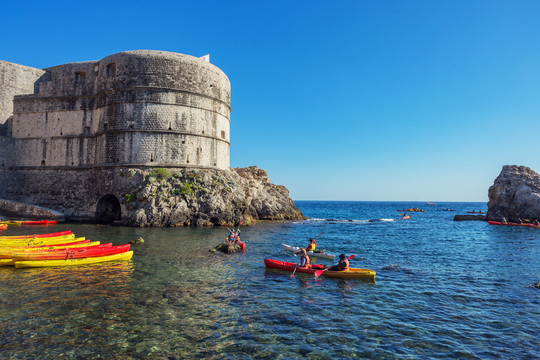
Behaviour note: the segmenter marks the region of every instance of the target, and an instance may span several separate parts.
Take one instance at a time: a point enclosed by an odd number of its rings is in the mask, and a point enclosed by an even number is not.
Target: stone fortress
[[[3,135],[12,139],[13,149],[2,155],[2,167],[73,169],[124,166],[188,167],[225,169],[229,168],[230,84],[225,74],[216,67],[201,59],[181,54],[157,51],[129,51],[115,54],[98,61],[65,64],[41,70],[0,62],[2,101],[0,124],[4,126]],[[9,100],[10,96],[13,100],[11,113]]]
[[[70,220],[80,221],[115,222],[137,226],[216,225],[222,221],[233,221],[240,213],[252,219],[293,219],[304,218],[288,196],[288,190],[270,183],[265,172],[254,167],[236,171],[230,168],[230,83],[228,77],[218,68],[203,59],[182,54],[162,51],[137,50],[117,53],[96,61],[63,64],[41,70],[0,60],[0,199],[41,206],[61,212]],[[151,191],[144,184],[148,179],[147,170],[158,169],[176,174],[176,190],[171,192],[182,197],[162,196],[161,202],[157,194],[166,184]],[[238,189],[227,194],[216,187],[206,186],[209,182],[234,184]],[[199,190],[194,199],[186,195],[184,190],[188,185]],[[202,179],[200,184],[188,183],[180,176],[182,171],[191,179]],[[190,169],[203,172],[203,176],[185,173]],[[225,209],[231,201],[235,203],[229,212]],[[165,213],[167,218],[156,219]]]

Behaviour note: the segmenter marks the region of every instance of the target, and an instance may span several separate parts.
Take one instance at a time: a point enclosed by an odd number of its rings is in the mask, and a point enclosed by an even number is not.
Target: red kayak
[[[71,230],[66,230],[68,231],[64,231],[53,233],[40,234],[24,235],[4,236],[0,236],[0,239],[18,239],[37,238],[54,237],[73,234]]]
[[[505,223],[493,221],[489,221],[487,222],[491,225],[499,225],[514,226],[518,226],[531,227],[531,225],[534,227],[534,225],[528,223],[513,223],[509,222]]]
[[[299,264],[295,263],[287,262],[270,259],[264,259],[264,261],[266,268],[272,269],[285,270],[283,271],[293,272],[295,268],[296,268],[296,273],[303,273],[314,274],[318,270],[325,270],[326,266],[319,264],[312,264],[310,269],[298,267],[297,269],[296,266]]]
[[[42,260],[58,260],[82,258],[105,256],[123,253],[129,251],[130,244],[125,244],[104,248],[97,246],[98,247],[80,248],[75,248],[55,251],[51,251],[46,253],[36,252],[38,253],[26,253],[16,254],[12,256],[13,261]]]
[[[317,271],[327,269],[328,267],[321,264],[312,264],[310,269],[307,268],[295,267],[299,264],[269,259],[264,259],[264,262],[267,269],[276,269],[285,271],[293,273],[295,268],[297,273],[302,273],[313,274]],[[324,271],[321,275],[328,277],[349,278],[360,278],[375,279],[376,272],[372,270],[367,269],[353,268],[349,268],[341,271],[332,271],[328,270]]]
[[[24,252],[43,253],[50,253],[59,252],[71,250],[88,249],[106,249],[112,247],[112,243],[99,244],[95,244],[89,240],[85,241],[78,243],[73,243],[76,245],[68,244],[62,244],[50,246],[40,247],[35,247],[29,248],[24,250]]]
[[[84,240],[68,243],[53,244],[31,245],[26,246],[26,247],[40,249],[53,248],[57,248],[62,246],[66,247],[66,248],[71,246],[76,245],[86,244],[91,242],[91,240],[87,239]],[[13,246],[16,247],[20,247],[18,246]]]
[[[45,225],[45,226],[57,224],[57,221],[53,220],[39,220],[35,221],[21,221],[21,225]]]

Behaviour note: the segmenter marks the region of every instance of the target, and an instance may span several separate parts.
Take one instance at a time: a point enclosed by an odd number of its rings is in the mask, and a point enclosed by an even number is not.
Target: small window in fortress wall
[[[225,130],[224,132],[222,129],[221,134],[222,139],[225,139],[226,138],[225,134]]]
[[[85,79],[85,72],[80,71],[75,73],[75,82],[78,83],[84,83]]]
[[[116,75],[116,64],[114,63],[109,63],[106,68],[108,78]]]

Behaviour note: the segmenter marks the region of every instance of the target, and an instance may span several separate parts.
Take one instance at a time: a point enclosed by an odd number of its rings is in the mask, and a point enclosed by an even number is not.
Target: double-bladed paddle
[[[331,267],[329,267],[323,270],[319,270],[314,272],[314,274],[316,278],[320,276],[324,271],[326,271]],[[348,260],[353,259],[355,255],[353,254],[351,255],[346,259]]]
[[[295,275],[296,269],[299,267],[295,267],[294,271],[293,272],[290,277],[291,279],[294,278],[294,273]]]

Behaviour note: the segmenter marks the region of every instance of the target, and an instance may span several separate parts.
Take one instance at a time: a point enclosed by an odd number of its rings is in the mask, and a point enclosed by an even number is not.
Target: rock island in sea
[[[512,222],[519,222],[519,219],[540,220],[540,175],[528,167],[524,166],[511,165],[507,165],[502,168],[501,172],[489,189],[488,195],[489,197],[487,216],[487,220],[500,221],[503,217]]]
[[[176,53],[160,51],[137,50],[115,53],[100,60],[72,63],[41,69],[0,61],[0,199],[9,200],[0,203],[12,208],[10,201],[36,205],[62,213],[68,221],[113,222],[131,226],[203,226],[237,222],[241,217],[244,224],[259,220],[292,220],[305,218],[292,201],[286,188],[272,184],[265,171],[254,167],[230,169],[230,81],[221,70],[204,59]]]

